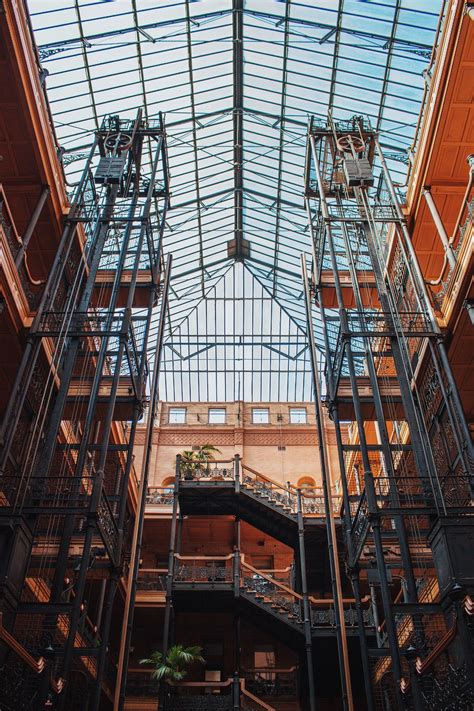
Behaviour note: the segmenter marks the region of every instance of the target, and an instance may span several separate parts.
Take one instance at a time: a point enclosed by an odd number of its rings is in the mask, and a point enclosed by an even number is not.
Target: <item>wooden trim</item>
[[[457,626],[456,622],[451,629],[445,634],[426,658],[425,660],[417,659],[416,664],[416,670],[420,675],[424,674],[437,658],[454,639],[456,635]]]
[[[56,151],[46,99],[40,82],[38,67],[35,50],[23,4],[17,0],[3,0],[3,10],[7,26],[7,39],[10,45],[9,49],[12,53],[13,59],[12,63],[19,75],[19,83],[22,89],[21,98],[26,105],[25,115],[30,119],[30,125],[35,141],[33,148],[37,158],[39,171],[43,176],[43,182],[50,186],[50,197],[59,226],[63,216],[68,212],[68,202],[62,173]]]
[[[302,596],[283,584],[259,570],[255,568],[249,564],[242,561],[241,566],[255,573],[289,594],[299,600],[303,600]]]
[[[179,554],[175,554],[175,557],[180,560],[202,560],[207,561],[205,560],[213,561],[228,560],[232,559],[233,555],[234,554],[230,554],[226,556],[183,556]]]
[[[284,485],[279,483],[265,475],[258,472],[252,468],[247,465],[242,464],[242,469],[250,472],[256,476],[260,479],[266,481],[276,487],[294,495],[296,492],[296,488],[294,485],[290,484],[291,489]]]
[[[39,674],[42,673],[45,668],[46,662],[42,656],[36,661],[28,652],[3,626],[3,613],[0,611],[0,638],[35,672]]]
[[[241,692],[242,694],[261,706],[261,708],[267,711],[276,711],[275,708],[267,704],[247,690],[245,686],[245,679],[240,679]]]
[[[243,668],[243,671],[247,673],[259,672],[266,673],[291,673],[297,670],[297,666],[295,665],[291,666],[293,667],[287,668],[261,667],[251,668]]]

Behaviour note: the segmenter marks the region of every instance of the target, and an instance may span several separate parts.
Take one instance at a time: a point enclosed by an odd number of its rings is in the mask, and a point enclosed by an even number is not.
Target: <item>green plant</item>
[[[199,446],[199,448],[193,451],[186,450],[181,453],[181,462],[180,467],[186,478],[192,479],[196,472],[201,472],[205,470],[207,462],[214,460],[214,453],[220,453],[219,449],[210,444],[204,444]]]
[[[149,658],[141,659],[139,664],[150,664],[155,667],[151,672],[152,678],[157,681],[168,680],[175,682],[181,681],[187,676],[188,668],[191,664],[196,663],[204,664],[205,660],[201,655],[202,648],[198,646],[183,647],[185,646],[178,644],[170,647],[167,652],[165,659],[162,653],[157,651],[152,652]]]
[[[220,453],[220,450],[214,446],[210,444],[203,444],[194,452],[195,456],[195,461],[204,462],[215,459],[214,454],[216,453]]]

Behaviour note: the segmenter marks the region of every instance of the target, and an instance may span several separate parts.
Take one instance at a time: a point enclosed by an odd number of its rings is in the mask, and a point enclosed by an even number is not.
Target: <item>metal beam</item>
[[[235,253],[235,261],[243,261],[242,247],[243,231],[243,176],[242,172],[243,166],[243,93],[243,0],[233,0],[232,6],[233,24],[233,90],[234,94],[233,105],[233,152],[234,164],[233,168],[234,174],[234,236],[236,248]]]

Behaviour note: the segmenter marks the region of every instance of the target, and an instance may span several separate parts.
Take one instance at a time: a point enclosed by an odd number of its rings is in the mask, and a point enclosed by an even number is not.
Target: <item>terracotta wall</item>
[[[222,452],[215,458],[230,459],[236,454],[240,455],[246,465],[282,483],[288,481],[295,483],[303,476],[311,476],[317,484],[321,484],[319,453],[314,408],[312,403],[161,403],[157,426],[154,432],[152,462],[149,478],[149,486],[159,486],[169,477],[174,475],[176,453],[207,443],[218,447]],[[329,418],[325,418],[325,435],[330,457],[333,484],[339,479],[334,428]],[[208,411],[210,407],[224,407],[226,411],[226,423],[218,425],[208,424]],[[137,445],[135,449],[135,467],[139,476],[142,458],[145,429],[144,424],[137,433]],[[186,424],[169,424],[169,407],[186,407]],[[307,424],[291,424],[289,420],[289,410],[294,407],[305,407],[307,414]],[[264,407],[269,409],[269,424],[252,424],[252,408]]]

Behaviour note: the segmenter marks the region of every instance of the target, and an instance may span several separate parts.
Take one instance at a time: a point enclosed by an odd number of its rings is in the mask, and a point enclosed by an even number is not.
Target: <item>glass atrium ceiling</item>
[[[379,132],[396,183],[405,184],[409,153],[424,93],[423,71],[429,64],[443,0],[316,0],[307,3],[288,0],[29,0],[28,4],[43,67],[48,71],[46,86],[68,180],[71,186],[79,175],[95,130],[106,113],[132,118],[141,105],[149,118],[163,111],[167,125],[172,197],[163,249],[174,258],[167,342],[163,356],[162,399],[190,400],[203,399],[302,400],[311,397],[299,255],[310,252],[303,188],[307,120],[312,115],[325,118],[330,108],[336,120],[365,113]],[[250,242],[250,254],[241,261],[228,256],[228,242],[236,237]],[[250,386],[249,374],[259,371],[258,386]]]

